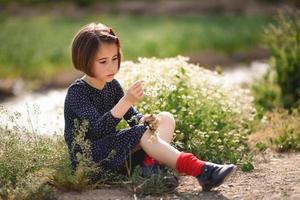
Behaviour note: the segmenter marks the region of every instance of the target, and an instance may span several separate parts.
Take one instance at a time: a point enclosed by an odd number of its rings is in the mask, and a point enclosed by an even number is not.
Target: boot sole
[[[235,165],[232,170],[222,179],[224,180],[221,180],[218,184],[214,185],[202,185],[200,184],[202,188],[202,191],[207,192],[208,192],[213,188],[217,187],[224,183],[236,170],[237,168]]]

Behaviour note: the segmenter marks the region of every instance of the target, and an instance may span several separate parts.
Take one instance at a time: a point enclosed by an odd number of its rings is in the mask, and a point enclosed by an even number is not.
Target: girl
[[[100,164],[103,170],[116,170],[121,169],[125,161],[131,156],[134,165],[153,166],[155,162],[152,158],[161,163],[176,170],[180,173],[193,176],[197,178],[204,191],[208,191],[212,188],[218,186],[237,168],[233,165],[218,165],[200,160],[190,153],[181,152],[170,145],[175,127],[175,121],[172,115],[167,112],[161,112],[158,116],[146,115],[144,116],[136,111],[133,106],[144,98],[143,81],[138,81],[131,86],[125,94],[124,93],[118,81],[114,77],[119,70],[121,61],[120,44],[118,37],[114,34],[113,30],[102,24],[91,23],[83,27],[75,36],[72,42],[72,61],[75,68],[85,73],[85,75],[71,84],[66,95],[64,111],[65,121],[65,132],[64,137],[69,149],[73,170],[77,166],[76,153],[81,152],[80,147],[72,145],[75,135],[74,120],[84,121],[88,121],[88,130],[84,139],[91,141],[91,154],[93,161]],[[133,116],[141,122],[148,122],[155,126],[160,134],[154,141],[148,142],[152,131],[147,129],[146,123],[139,123],[135,121],[129,121]],[[130,128],[120,130],[116,130],[116,126],[123,117],[129,123]],[[106,159],[113,150],[115,155],[111,159]]]

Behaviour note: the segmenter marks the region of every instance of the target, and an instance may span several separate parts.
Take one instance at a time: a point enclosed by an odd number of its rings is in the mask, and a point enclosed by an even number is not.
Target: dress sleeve
[[[144,116],[136,110],[132,105],[127,112],[123,117],[130,126],[131,127],[132,127],[138,124],[138,121]],[[114,80],[115,84],[114,83],[115,88],[116,98],[116,103],[124,96],[124,92],[120,84],[117,80]],[[131,121],[131,120],[134,115],[137,120],[136,122],[135,120]]]
[[[111,110],[101,115],[96,109],[93,105],[85,91],[83,87],[76,86],[69,88],[67,95],[65,106],[68,106],[70,111],[73,112],[80,121],[87,120],[88,122],[88,130],[86,138],[94,140],[101,138],[111,133],[116,131],[116,126],[122,119],[117,118],[112,115]]]

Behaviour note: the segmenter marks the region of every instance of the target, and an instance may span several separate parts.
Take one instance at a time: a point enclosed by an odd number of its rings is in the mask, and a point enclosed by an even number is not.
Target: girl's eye
[[[117,56],[116,58],[113,58],[113,62],[114,61],[118,60]]]
[[[98,63],[102,64],[105,64],[107,62],[105,61],[102,61]]]

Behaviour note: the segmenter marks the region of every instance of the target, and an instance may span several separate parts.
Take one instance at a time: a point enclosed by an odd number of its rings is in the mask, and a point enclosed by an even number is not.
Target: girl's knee
[[[158,115],[158,117],[161,123],[167,123],[175,127],[175,120],[173,115],[169,112],[163,111],[164,112],[160,112]]]

